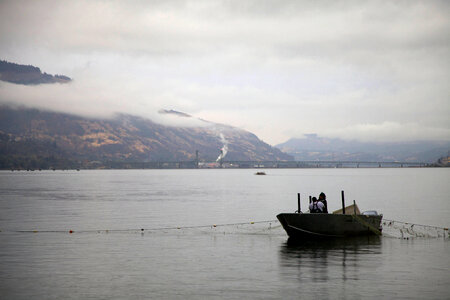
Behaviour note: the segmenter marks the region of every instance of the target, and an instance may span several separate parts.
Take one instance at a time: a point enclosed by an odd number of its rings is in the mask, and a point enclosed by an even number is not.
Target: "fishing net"
[[[241,223],[223,224],[219,224],[195,226],[174,227],[166,228],[160,228],[146,229],[145,233],[156,234],[162,232],[166,234],[179,234],[188,235],[207,234],[209,235],[216,234],[255,235],[286,235],[280,223],[276,220],[271,220],[269,221],[247,222]]]
[[[193,226],[157,227],[152,228],[132,229],[93,230],[32,230],[16,231],[23,233],[68,233],[72,234],[91,233],[103,234],[124,233],[152,234],[156,235],[160,234],[169,235],[194,235],[203,234],[214,235],[218,234],[253,235],[286,236],[285,232],[278,220],[268,220],[266,221],[247,222],[226,224],[217,224]],[[393,220],[383,219],[382,224],[382,236],[390,238],[408,239],[415,238],[440,238],[449,239],[449,233],[448,228],[417,224]]]
[[[278,220],[270,220],[268,221],[250,222],[227,224],[220,224],[196,226],[180,227],[163,228],[145,229],[146,233],[157,233],[162,231],[166,234],[181,234],[185,235],[194,234],[223,234],[246,235],[259,235],[282,236],[287,235]],[[408,239],[415,238],[440,238],[449,239],[449,232],[447,228],[403,222],[394,220],[388,220],[384,219],[382,222],[382,236],[390,238]]]
[[[383,232],[383,236],[395,238],[405,239],[418,238],[440,238],[449,239],[449,233],[448,228],[417,224],[410,223],[393,220],[384,219],[382,222]]]

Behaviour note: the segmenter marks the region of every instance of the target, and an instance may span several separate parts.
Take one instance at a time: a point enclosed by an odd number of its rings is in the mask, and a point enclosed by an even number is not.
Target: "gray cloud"
[[[272,143],[282,142],[290,137],[315,132],[321,135],[346,138],[379,140],[450,139],[450,89],[448,83],[450,68],[450,32],[449,3],[437,1],[381,1],[371,2],[349,1],[338,3],[334,1],[216,1],[139,1],[120,2],[98,1],[2,1],[0,5],[0,58],[20,63],[37,65],[46,72],[64,74],[76,79],[70,86],[36,87],[32,90],[0,84],[0,100],[86,114],[109,115],[115,111],[133,113],[155,118],[160,108],[172,108],[203,118],[244,128],[253,132],[266,141]]]

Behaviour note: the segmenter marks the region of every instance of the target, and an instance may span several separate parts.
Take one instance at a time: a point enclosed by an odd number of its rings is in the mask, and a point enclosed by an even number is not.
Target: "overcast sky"
[[[115,112],[127,112],[155,119],[159,109],[172,109],[185,112],[197,117],[242,128],[251,132],[272,145],[309,133],[316,133],[321,136],[375,141],[436,140],[450,140],[450,1],[170,1],[15,1],[0,1],[0,59],[37,66],[47,73],[63,74],[75,79],[70,85],[21,86],[0,82],[0,102],[11,102],[87,115],[107,116]]]

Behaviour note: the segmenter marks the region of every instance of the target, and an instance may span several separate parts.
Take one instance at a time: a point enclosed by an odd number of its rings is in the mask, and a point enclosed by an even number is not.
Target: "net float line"
[[[76,233],[83,233],[122,232],[137,232],[154,231],[175,230],[186,229],[209,228],[213,228],[229,226],[252,225],[256,224],[269,223],[278,223],[278,220],[267,220],[265,221],[255,221],[234,223],[212,224],[204,225],[182,226],[178,226],[146,228],[140,228],[118,229],[98,229],[76,230],[72,229],[56,230],[39,230],[35,229],[31,230],[0,230],[0,232],[19,233],[67,233],[71,234]]]
[[[74,229],[52,230],[40,230],[36,229],[28,230],[0,230],[0,233],[52,233],[66,233],[70,234],[79,233],[119,233],[134,232],[139,233],[150,232],[165,231],[170,230],[205,229],[209,228],[212,229],[229,226],[236,226],[251,225],[269,223],[268,229],[274,229],[281,226],[278,220],[274,219],[275,220],[252,221],[233,223],[211,224],[203,225],[181,226],[170,226],[162,227],[144,228],[112,229],[94,229],[78,230]],[[389,219],[383,219],[383,226],[387,229],[395,229],[400,230],[401,235],[408,234],[419,237],[426,236],[419,232],[413,233],[414,227],[418,230],[420,228],[441,231],[444,237],[449,237],[448,228],[430,225],[426,225]],[[382,234],[386,236],[390,236],[390,234]],[[276,226],[272,226],[272,223],[277,224]]]

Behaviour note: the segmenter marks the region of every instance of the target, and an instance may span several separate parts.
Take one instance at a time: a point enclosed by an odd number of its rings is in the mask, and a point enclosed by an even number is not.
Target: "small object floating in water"
[[[259,171],[254,174],[256,175],[266,175],[266,173],[261,171]]]

